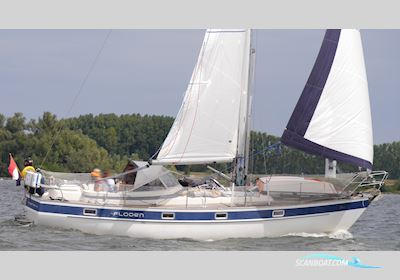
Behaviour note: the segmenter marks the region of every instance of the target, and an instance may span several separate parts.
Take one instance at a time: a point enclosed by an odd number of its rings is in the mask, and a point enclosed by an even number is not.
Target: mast
[[[248,105],[247,113],[246,130],[247,138],[246,136],[245,158],[245,184],[248,184],[250,179],[247,175],[248,175],[250,151],[251,132],[252,114],[252,106],[254,91],[254,83],[255,67],[255,63],[256,51],[252,43],[252,37],[250,37],[250,57],[249,74],[248,97],[247,107]]]
[[[248,41],[249,39],[249,51],[248,56],[245,56],[245,59],[248,59],[247,65],[249,66],[247,70],[246,68],[247,74],[244,82],[247,83],[246,92],[246,99],[243,100],[241,105],[243,112],[239,117],[239,122],[242,115],[245,118],[243,127],[241,130],[240,124],[239,126],[237,155],[235,159],[234,164],[233,180],[236,186],[242,186],[248,183],[249,178],[247,177],[248,173],[250,140],[251,124],[252,96],[253,97],[254,69],[255,71],[255,50],[252,43],[252,32],[253,31],[249,30]],[[242,130],[244,133],[241,133]]]

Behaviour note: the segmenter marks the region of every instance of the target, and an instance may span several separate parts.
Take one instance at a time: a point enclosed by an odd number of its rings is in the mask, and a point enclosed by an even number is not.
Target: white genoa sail
[[[372,126],[367,79],[360,33],[358,30],[327,30],[321,49],[309,78],[282,137],[282,142],[287,145],[310,153],[317,154],[332,159],[349,163],[358,166],[372,169],[373,157],[373,143]]]
[[[247,103],[250,47],[250,30],[207,30],[199,56],[179,112],[153,164],[198,164],[216,162],[228,162],[233,160],[237,154],[239,134],[244,134],[247,110]]]

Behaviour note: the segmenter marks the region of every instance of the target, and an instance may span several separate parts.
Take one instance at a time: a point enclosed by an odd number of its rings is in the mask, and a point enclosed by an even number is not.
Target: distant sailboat
[[[250,238],[280,236],[292,233],[329,233],[350,228],[377,195],[386,177],[386,172],[372,172],[372,129],[366,75],[359,31],[353,30],[328,30],[310,77],[282,137],[282,143],[327,158],[326,179],[291,176],[265,177],[263,190],[249,184],[248,168],[251,110],[255,52],[251,44],[251,31],[242,29],[226,30],[206,30],[202,47],[181,107],[168,135],[157,154],[149,163],[141,162],[132,163],[133,169],[124,172],[121,176],[134,172],[136,181],[127,188],[115,192],[95,191],[95,183],[82,180],[69,180],[59,174],[43,172],[46,182],[42,187],[49,189],[42,197],[26,194],[26,208],[29,216],[35,223],[77,229],[90,233],[123,235],[146,238],[188,238],[206,240],[230,238]],[[183,188],[163,165],[183,165],[216,163],[233,162],[232,175],[228,176],[214,169],[216,176],[193,188]],[[346,162],[369,170],[354,174],[343,184],[336,177],[336,160]],[[360,192],[364,187],[376,187],[375,192]],[[217,180],[221,177],[230,183],[224,185]]]

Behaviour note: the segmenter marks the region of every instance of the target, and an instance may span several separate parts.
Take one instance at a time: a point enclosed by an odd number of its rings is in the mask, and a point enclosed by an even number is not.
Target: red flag
[[[18,167],[11,154],[10,155],[10,165],[9,163],[8,171],[10,175],[14,180],[18,180],[20,178],[19,174],[19,170]]]

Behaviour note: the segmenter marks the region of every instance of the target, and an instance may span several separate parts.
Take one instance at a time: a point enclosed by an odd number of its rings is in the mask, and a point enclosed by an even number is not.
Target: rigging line
[[[281,143],[282,142],[279,142],[272,144],[268,146],[264,149],[259,151],[254,152],[252,155],[253,156],[255,156],[259,154],[268,152],[272,150],[274,150],[279,151]]]
[[[150,165],[146,164],[146,165],[139,167],[120,173],[115,174],[110,176],[101,178],[102,180],[118,178],[128,174],[134,173],[145,169],[150,167]]]
[[[264,171],[266,175],[267,173],[267,168],[266,157],[266,153],[264,152],[261,154],[263,154],[264,164]],[[261,135],[262,141],[262,145],[265,152],[265,149],[266,143],[263,141],[265,140],[263,136],[264,135]]]
[[[87,72],[79,87],[78,91],[65,115],[66,118],[70,113],[75,105],[78,98],[81,94],[84,87],[98,60],[109,38],[112,31],[112,29],[110,29],[107,33],[106,37],[103,41],[101,46]],[[64,127],[63,123],[62,123],[53,138],[50,146],[45,156],[40,165],[40,169],[45,162],[55,142],[59,136],[61,132]]]
[[[151,164],[151,162],[154,158],[160,151],[162,147],[162,144],[155,153],[148,159],[148,163]]]

